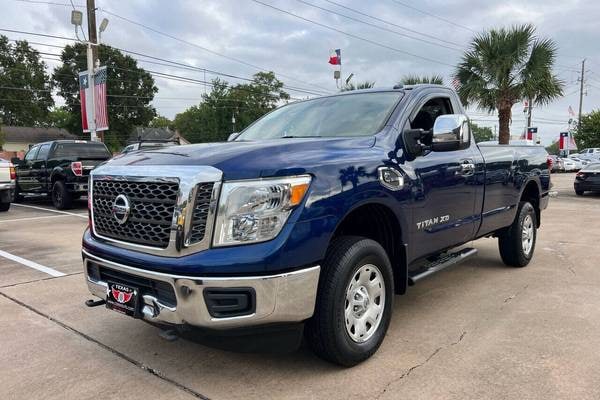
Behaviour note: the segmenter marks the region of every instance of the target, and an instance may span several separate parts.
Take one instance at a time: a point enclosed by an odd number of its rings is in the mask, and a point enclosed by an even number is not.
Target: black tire
[[[18,187],[18,185],[16,185],[15,190],[13,202],[18,203],[22,202],[24,198],[20,191]]]
[[[580,196],[584,195],[584,191],[582,190],[575,190],[576,195]]]
[[[314,352],[320,357],[331,362],[348,367],[353,366],[367,359],[377,351],[384,338],[391,319],[394,294],[393,273],[391,264],[385,251],[377,242],[362,237],[348,236],[336,238],[331,244],[322,266],[314,316],[307,322],[305,331],[307,340]],[[364,326],[375,331],[367,332],[367,339],[360,343],[352,339],[346,325],[345,310],[348,306],[346,298],[352,280],[355,284],[359,270],[365,271],[369,264],[376,266],[385,291],[383,296],[378,297],[383,305],[383,312],[377,315],[379,321],[375,326],[368,324]],[[369,281],[373,279],[371,273],[367,272]],[[377,305],[377,298],[371,300]]]
[[[529,202],[523,201],[519,203],[516,216],[512,225],[499,235],[498,240],[500,254],[503,261],[506,265],[514,267],[525,267],[531,260],[534,253],[537,235],[537,223],[535,209]],[[524,242],[526,231],[529,231],[529,235],[531,240],[529,248]],[[530,230],[524,228],[525,225],[531,227]]]
[[[9,202],[0,202],[0,212],[5,212],[9,210],[10,208],[11,203]]]
[[[52,192],[51,194],[54,207],[60,210],[67,209],[71,208],[72,202],[72,196],[68,191],[64,182],[59,180],[54,183],[52,187]]]

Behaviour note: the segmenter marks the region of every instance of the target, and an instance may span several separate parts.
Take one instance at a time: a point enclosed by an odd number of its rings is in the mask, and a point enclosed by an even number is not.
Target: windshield
[[[105,159],[110,158],[110,154],[105,145],[101,143],[72,143],[58,143],[55,148],[53,158],[73,157],[86,158],[92,159],[97,158]]]
[[[402,92],[370,92],[322,98],[295,103],[280,108],[266,115],[244,130],[236,140],[258,140],[293,137],[325,137],[368,136],[377,133],[382,127],[402,96]]]

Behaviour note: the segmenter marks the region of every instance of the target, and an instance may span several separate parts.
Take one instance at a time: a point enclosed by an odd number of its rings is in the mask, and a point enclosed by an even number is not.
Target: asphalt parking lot
[[[555,195],[544,213],[533,262],[525,269],[512,269],[502,265],[494,238],[473,242],[479,253],[475,258],[440,273],[411,288],[406,296],[397,297],[392,322],[384,343],[376,355],[356,368],[342,369],[316,358],[304,345],[297,351],[243,353],[221,349],[184,339],[168,341],[158,336],[159,329],[100,307],[86,308],[83,301],[90,298],[81,272],[80,237],[88,222],[85,199],[67,213],[56,212],[45,200],[26,201],[0,216],[0,399],[161,399],[209,398],[214,399],[302,399],[306,398],[431,399],[596,399],[600,398],[600,272],[596,247],[600,234],[600,194],[575,195],[572,185],[574,174],[553,174]]]

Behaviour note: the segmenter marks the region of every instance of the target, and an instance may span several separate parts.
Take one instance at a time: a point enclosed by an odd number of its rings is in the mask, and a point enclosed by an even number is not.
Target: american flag
[[[94,90],[95,112],[96,131],[108,130],[108,123],[106,83],[107,79],[107,67],[101,67],[96,72],[94,78]]]

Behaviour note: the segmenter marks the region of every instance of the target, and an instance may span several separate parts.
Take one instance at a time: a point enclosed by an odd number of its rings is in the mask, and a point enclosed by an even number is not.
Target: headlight
[[[225,182],[222,186],[215,229],[213,246],[222,246],[269,241],[278,235],[294,207],[301,203],[309,187],[311,176],[305,176],[230,182]]]

